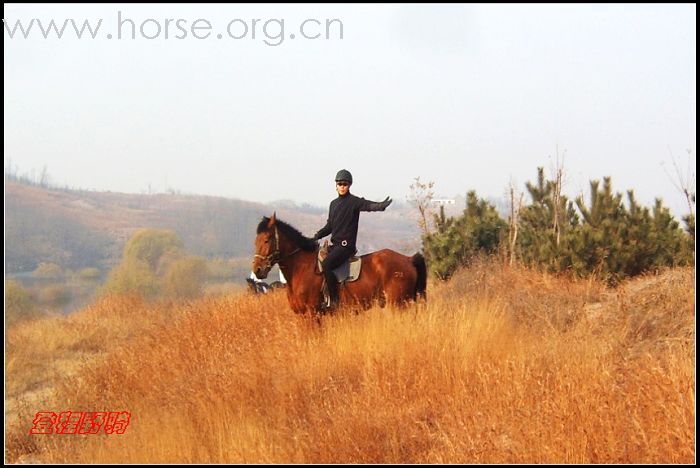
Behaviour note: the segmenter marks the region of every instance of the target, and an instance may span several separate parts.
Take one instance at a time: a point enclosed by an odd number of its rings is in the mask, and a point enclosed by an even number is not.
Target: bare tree
[[[566,209],[566,208],[563,202],[562,194],[564,178],[564,156],[566,151],[564,151],[560,159],[558,144],[556,147],[556,157],[555,166],[552,170],[552,201],[553,205],[552,209],[553,221],[553,233],[555,236],[557,247],[560,243],[561,233],[561,221]]]
[[[16,177],[16,166],[14,172],[13,170],[13,166],[11,157],[7,157],[5,161],[6,161],[5,168],[5,176],[12,180],[17,178]]]
[[[512,180],[511,181],[509,189],[510,199],[510,209],[509,232],[509,264],[512,265],[515,259],[516,245],[519,223],[519,215],[522,208],[524,193],[522,192],[518,192]],[[518,198],[517,207],[515,201]]]
[[[408,201],[413,205],[417,207],[419,211],[420,217],[418,221],[419,226],[426,236],[430,234],[428,219],[433,213],[433,210],[431,205],[434,195],[433,189],[434,182],[423,183],[420,181],[420,177],[416,177],[413,184],[410,185],[411,192]]]
[[[686,170],[684,172],[680,169],[677,161],[670,148],[669,151],[675,172],[675,179],[669,174],[664,166],[664,170],[674,186],[678,190],[685,196],[689,211],[689,215],[694,216],[695,210],[696,187],[695,164],[695,160],[692,156],[692,149],[686,149],[688,156],[688,161]]]
[[[47,188],[48,188],[49,182],[49,176],[48,172],[47,167],[48,166],[44,165],[41,170],[39,176],[39,180],[38,182],[40,187]]]

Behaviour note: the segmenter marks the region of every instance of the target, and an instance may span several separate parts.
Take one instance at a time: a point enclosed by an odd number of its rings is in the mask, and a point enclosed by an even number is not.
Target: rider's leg
[[[332,246],[326,258],[322,263],[323,270],[331,302],[330,307],[332,309],[336,308],[339,302],[338,284],[335,275],[333,274],[333,270],[341,265],[353,255],[353,251],[341,246]]]

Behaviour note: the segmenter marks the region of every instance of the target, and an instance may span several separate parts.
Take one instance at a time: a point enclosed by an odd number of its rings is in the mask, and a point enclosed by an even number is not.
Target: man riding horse
[[[329,311],[337,308],[339,302],[338,285],[333,270],[341,265],[356,253],[356,243],[359,221],[359,212],[364,211],[383,211],[393,202],[388,196],[383,202],[375,202],[358,197],[350,193],[350,187],[353,181],[351,173],[344,169],[338,172],[335,178],[338,197],[330,203],[328,219],[326,225],[315,234],[313,239],[318,240],[330,234],[331,238],[331,245],[327,256],[322,263],[322,267],[331,303],[325,305]]]

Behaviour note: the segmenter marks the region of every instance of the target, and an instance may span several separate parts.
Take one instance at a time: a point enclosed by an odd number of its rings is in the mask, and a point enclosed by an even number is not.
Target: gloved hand
[[[378,204],[381,206],[381,210],[383,211],[391,204],[393,200],[389,197],[388,197],[383,201]]]

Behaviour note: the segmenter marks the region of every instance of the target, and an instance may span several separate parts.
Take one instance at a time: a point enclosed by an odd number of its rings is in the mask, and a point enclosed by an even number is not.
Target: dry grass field
[[[6,461],[17,463],[687,463],[695,462],[695,270],[677,269],[634,279],[613,290],[594,280],[565,279],[524,269],[481,263],[460,272],[447,283],[429,282],[427,305],[404,310],[373,309],[358,315],[340,313],[317,322],[293,315],[282,292],[260,297],[238,293],[186,303],[150,304],[131,299],[107,298],[67,317],[51,317],[21,324],[6,331]],[[41,411],[129,411],[132,419],[124,435],[29,435],[34,413]]]

